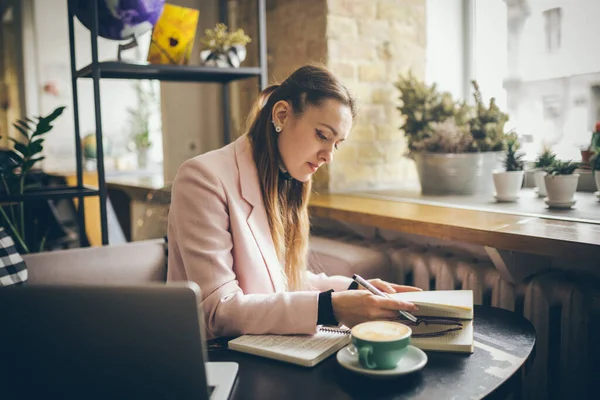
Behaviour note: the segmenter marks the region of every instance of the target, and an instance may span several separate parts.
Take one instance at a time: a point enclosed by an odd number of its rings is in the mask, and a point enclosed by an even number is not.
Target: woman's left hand
[[[388,282],[378,278],[376,279],[369,279],[368,282],[378,289],[384,293],[412,292],[413,291],[422,291],[422,289],[412,286],[400,285],[393,283]],[[359,286],[360,289],[364,289],[361,284]]]

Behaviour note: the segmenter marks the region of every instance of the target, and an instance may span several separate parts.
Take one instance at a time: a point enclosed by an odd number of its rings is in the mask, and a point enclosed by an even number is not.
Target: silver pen
[[[384,297],[390,298],[390,296],[382,292],[357,274],[353,274],[353,280],[359,284],[364,287],[373,294]],[[410,313],[402,310],[397,310],[400,314],[409,320],[415,323],[417,322],[417,318]]]

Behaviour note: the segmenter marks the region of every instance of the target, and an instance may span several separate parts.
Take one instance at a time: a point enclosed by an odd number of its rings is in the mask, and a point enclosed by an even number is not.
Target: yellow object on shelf
[[[163,11],[152,32],[151,43],[148,55],[148,61],[152,64],[164,64],[185,65],[189,64],[191,54],[194,42],[199,16],[199,10],[174,5],[166,3],[164,7]]]

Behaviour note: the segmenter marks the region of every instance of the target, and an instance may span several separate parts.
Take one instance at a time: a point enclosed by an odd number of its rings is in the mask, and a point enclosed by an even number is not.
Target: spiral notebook
[[[313,367],[342,348],[350,343],[350,331],[345,327],[340,328],[320,327],[318,331],[315,335],[244,335],[232,340],[228,342],[229,349],[286,362],[308,367]]]

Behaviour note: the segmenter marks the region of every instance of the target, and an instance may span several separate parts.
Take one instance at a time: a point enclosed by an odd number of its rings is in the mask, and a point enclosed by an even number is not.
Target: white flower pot
[[[538,197],[546,197],[547,195],[546,187],[545,183],[545,179],[544,179],[547,174],[544,170],[539,170],[534,172],[533,177],[534,175],[534,180],[537,191]]]
[[[503,202],[509,202],[516,201],[519,196],[519,192],[522,186],[524,174],[524,171],[494,171],[493,174],[494,183],[496,188],[496,200]]]
[[[548,202],[559,204],[564,204],[574,202],[574,194],[575,194],[579,177],[579,174],[572,174],[570,175],[546,175],[545,180]]]

